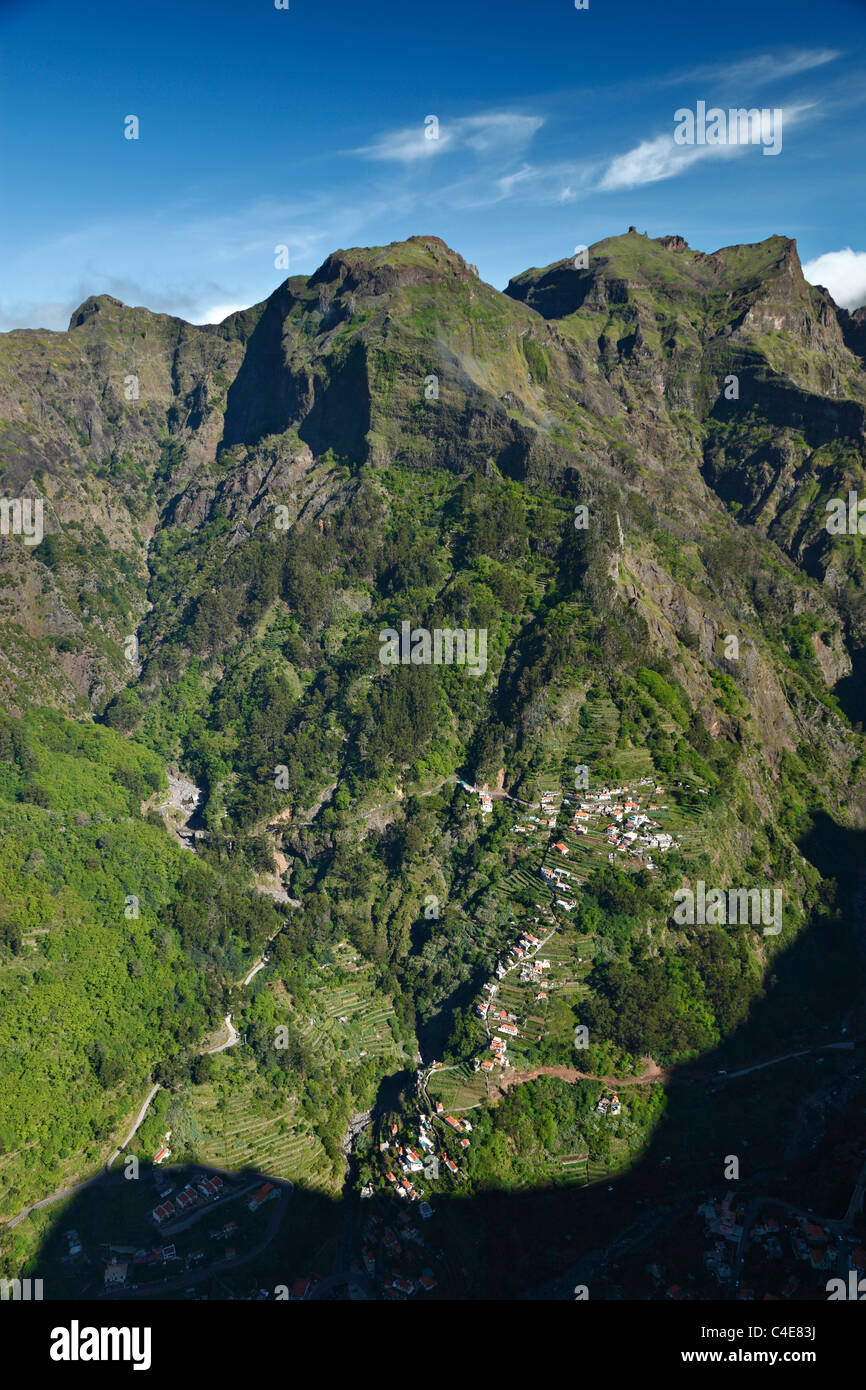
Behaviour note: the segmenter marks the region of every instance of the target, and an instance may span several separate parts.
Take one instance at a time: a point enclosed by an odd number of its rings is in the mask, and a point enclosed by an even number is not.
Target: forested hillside
[[[863,535],[827,530],[828,503],[865,491],[866,376],[855,323],[802,277],[794,243],[782,237],[707,254],[631,232],[591,247],[585,269],[567,261],[517,276],[501,294],[436,237],[333,253],[313,276],[287,279],[264,303],[203,328],[97,295],[79,308],[65,334],[25,330],[0,336],[0,489],[44,502],[42,542],[0,537],[0,677],[7,711],[0,725],[0,1216],[94,1169],[121,1139],[153,1080],[167,1091],[145,1140],[158,1142],[171,1104],[182,1153],[230,1163],[221,1114],[279,1116],[263,1150],[288,1175],[334,1190],[342,1178],[341,1136],[352,1112],[371,1105],[382,1082],[436,1056],[459,1068],[469,1096],[485,1034],[474,1002],[516,931],[553,924],[552,988],[518,1014],[520,1066],[574,1066],[576,1027],[589,1028],[585,1073],[637,1071],[646,1055],[668,1067],[734,1040],[761,1003],[788,1027],[815,1027],[836,984],[824,970],[825,947],[851,933],[857,865],[839,849],[864,823],[863,671],[866,648]],[[562,1083],[510,1095],[482,1121],[472,1174],[479,1187],[532,1181],[532,1106],[543,1112],[549,1162],[584,1146],[598,1092],[588,1080],[569,1099]],[[634,810],[662,817],[653,853],[616,850],[601,824],[554,845],[586,791],[647,785]],[[781,893],[781,931],[746,922],[675,922],[675,891],[698,883]],[[410,629],[485,633],[484,664],[382,663],[383,632]],[[192,853],[164,811],[167,769],[188,776],[203,792]],[[793,941],[803,936],[808,969],[794,1019],[772,1003]],[[229,1009],[246,1039],[244,1052],[198,1062]],[[636,1101],[627,1152],[635,1156],[663,1107]],[[554,862],[571,866],[565,904],[541,873]],[[495,793],[487,813],[460,782]],[[248,988],[240,983],[268,949],[266,964]]]

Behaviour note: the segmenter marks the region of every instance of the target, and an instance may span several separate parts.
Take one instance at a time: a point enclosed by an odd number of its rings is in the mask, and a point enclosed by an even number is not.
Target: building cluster
[[[106,1289],[115,1291],[154,1287],[200,1266],[205,1274],[212,1262],[224,1273],[231,1266],[246,1235],[244,1228],[252,1215],[281,1196],[282,1185],[276,1182],[265,1182],[255,1190],[214,1173],[205,1173],[191,1179],[177,1193],[167,1172],[153,1170],[160,1203],[147,1214],[161,1233],[163,1243],[147,1248],[102,1246],[101,1250],[105,1260],[104,1281]],[[236,1219],[228,1219],[224,1209],[228,1201],[242,1199],[244,1204]],[[205,1248],[180,1249],[180,1240],[206,1245],[208,1241],[215,1243],[210,1261]],[[249,1296],[267,1298],[268,1292],[260,1292]],[[125,1264],[121,1255],[133,1256]]]
[[[556,909],[568,914],[576,908],[575,892],[583,874],[579,861],[568,862],[576,846],[567,835],[554,839],[559,822],[578,835],[602,831],[606,824],[611,848],[629,850],[643,863],[654,868],[648,851],[676,848],[676,842],[650,814],[670,809],[660,801],[666,789],[647,776],[634,786],[602,787],[598,792],[580,791],[576,797],[545,792],[536,806],[523,806],[511,829],[516,836],[547,832],[551,860],[537,871],[552,895],[547,906],[536,902],[537,915],[520,928],[496,961],[494,978],[487,981],[473,1007],[488,1037],[483,1051],[473,1059],[474,1072],[489,1076],[513,1066],[508,1047],[533,1021],[531,1006],[525,1018],[518,1017],[511,987],[501,983],[513,972],[516,982],[531,987],[535,1006],[547,1005],[556,979],[551,980],[552,962],[542,953],[547,942],[564,924]],[[401,1196],[404,1216],[428,1208],[422,1178],[438,1179],[443,1169],[456,1178],[464,1176],[453,1135],[464,1152],[471,1146],[469,1121],[446,1112],[442,1100],[433,1100],[430,1114],[419,1113],[417,1136],[399,1137],[396,1123],[378,1145],[383,1164],[385,1188]],[[623,1112],[619,1096],[607,1094],[598,1101],[597,1110],[600,1116],[617,1117]],[[465,792],[480,797],[484,813],[493,808],[489,790],[458,779]],[[436,1061],[418,1072],[419,1095],[426,1095],[426,1081],[442,1064]],[[394,1296],[409,1296],[399,1279],[412,1280],[404,1273],[392,1284]],[[439,1124],[449,1133],[450,1151],[436,1137]],[[361,1195],[372,1196],[376,1188],[371,1182]]]
[[[541,816],[529,815],[522,818],[527,824],[516,824],[511,827],[513,833],[529,834],[544,830],[556,830],[558,812],[553,795],[547,794],[541,797],[540,807]]]
[[[482,787],[478,787],[468,783],[462,779],[458,779],[458,784],[471,795],[478,795],[480,799],[480,807],[482,815],[488,815],[492,814],[492,800],[490,794],[488,785],[486,784]]]
[[[722,1199],[711,1199],[701,1205],[698,1210],[705,1222],[705,1232],[708,1236],[717,1235],[727,1240],[738,1242],[742,1234],[742,1223],[745,1213],[744,1207],[735,1203],[733,1192],[729,1192]]]
[[[664,795],[665,788],[657,785],[651,794],[645,789],[653,787],[653,778],[642,778],[636,786],[604,787],[596,792],[584,791],[576,803],[568,828],[575,834],[585,836],[592,830],[603,832],[611,851],[608,857],[612,860],[614,851],[633,855],[649,869],[656,869],[650,851],[662,853],[679,848],[679,842],[643,809],[644,798],[649,794]],[[540,872],[551,887],[562,887],[562,880],[572,877],[566,871],[545,866]],[[570,853],[566,840],[553,842],[552,848],[564,857]],[[646,810],[656,812],[669,810],[667,805],[652,801]],[[557,898],[558,905],[569,912],[575,904]],[[555,829],[556,818],[538,821],[539,826],[546,824]],[[563,809],[572,804],[570,798],[563,798]],[[516,833],[525,827],[514,826]]]
[[[374,1213],[366,1221],[363,1234],[362,1256],[365,1269],[387,1300],[401,1300],[431,1292],[439,1286],[439,1280],[433,1266],[442,1262],[444,1253],[438,1248],[430,1249],[427,1237],[404,1209],[386,1220],[382,1214]],[[432,1210],[428,1206],[426,1216],[432,1216]],[[423,1203],[419,1215],[425,1216]]]
[[[622,1114],[622,1105],[618,1095],[614,1094],[611,1096],[603,1096],[599,1098],[596,1108],[597,1112],[603,1115],[616,1116]]]
[[[186,1251],[179,1250],[173,1241],[148,1248],[142,1247],[135,1250],[131,1262],[124,1262],[116,1258],[117,1250],[107,1246],[108,1258],[104,1272],[104,1287],[113,1289],[126,1288],[135,1290],[153,1281],[147,1277],[164,1270],[168,1278],[203,1265],[206,1259],[206,1251],[202,1248],[193,1248]],[[238,1221],[231,1220],[209,1233],[209,1239],[225,1244],[218,1257],[220,1261],[232,1260],[238,1252],[234,1243],[240,1233]],[[129,1283],[130,1269],[134,1282]]]
[[[706,1235],[712,1243],[703,1253],[703,1266],[714,1287],[735,1291],[739,1301],[774,1301],[815,1297],[818,1289],[823,1297],[827,1277],[841,1275],[845,1280],[853,1271],[858,1279],[866,1272],[866,1251],[839,1223],[824,1221],[781,1202],[767,1201],[751,1212],[729,1194],[723,1198],[711,1199],[699,1207]]]
[[[858,1280],[866,1273],[866,1250],[836,1225],[817,1219],[811,1214],[779,1206],[753,1221],[749,1229],[745,1276],[738,1292],[740,1298],[756,1297],[755,1288],[767,1285],[763,1299],[790,1298],[803,1285],[813,1297],[816,1280],[823,1292],[828,1276],[841,1276],[845,1280],[851,1271],[856,1271]]]
[[[190,1183],[175,1195],[173,1200],[167,1199],[152,1210],[151,1217],[159,1227],[170,1221],[187,1214],[202,1203],[218,1201],[223,1194],[224,1188],[223,1179],[215,1175],[206,1178],[194,1185]],[[161,1188],[160,1195],[165,1195],[174,1189],[170,1186]]]
[[[581,804],[580,814],[600,813],[607,822],[604,832],[608,845],[617,852],[629,853],[642,860],[647,868],[655,869],[650,850],[665,853],[680,846],[673,836],[662,829],[661,825],[642,810],[641,793],[634,793],[627,787],[602,790],[598,795],[597,804],[593,806],[593,798]],[[668,806],[652,802],[647,806],[649,811],[668,811]],[[656,786],[655,794],[664,794],[664,787]],[[613,799],[618,796],[625,797],[620,803]]]
[[[653,799],[644,810],[644,802],[649,797],[664,796],[664,786],[654,786],[652,777],[644,777],[634,786],[603,787],[597,792],[584,791],[576,798],[563,797],[561,808],[557,808],[555,796],[546,794],[542,799],[539,816],[527,815],[511,827],[512,834],[529,834],[539,830],[556,831],[560,810],[571,818],[567,829],[577,836],[587,836],[591,831],[602,836],[609,849],[608,860],[614,862],[616,853],[630,855],[642,866],[654,872],[657,867],[652,858],[653,851],[660,854],[681,848],[679,841],[647,813],[668,811],[669,806]],[[576,905],[569,882],[575,875],[562,866],[544,865],[539,872],[546,885],[557,894],[555,904],[565,912],[571,912]],[[571,848],[564,837],[553,842],[551,833],[550,849],[563,858],[570,856]]]

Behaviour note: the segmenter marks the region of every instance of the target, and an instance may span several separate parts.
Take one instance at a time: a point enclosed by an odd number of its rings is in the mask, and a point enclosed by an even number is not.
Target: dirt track
[[[650,1058],[646,1058],[645,1070],[640,1074],[623,1078],[595,1075],[564,1066],[544,1066],[502,1077],[498,1086],[491,1096],[492,1101],[504,1096],[510,1087],[536,1079],[540,1076],[553,1076],[572,1083],[585,1079],[597,1081],[612,1089],[617,1089],[637,1085],[669,1081],[669,1073]]]

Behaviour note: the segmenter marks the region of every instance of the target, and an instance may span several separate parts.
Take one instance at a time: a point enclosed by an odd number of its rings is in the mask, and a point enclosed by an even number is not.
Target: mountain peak
[[[71,315],[69,323],[69,330],[80,326],[96,315],[103,314],[111,307],[122,309],[126,307],[120,300],[108,294],[89,296]]]
[[[338,283],[341,290],[375,296],[408,286],[429,283],[446,278],[477,276],[477,270],[469,264],[440,237],[429,235],[414,235],[403,241],[396,241],[384,246],[341,249],[329,255],[309,279],[309,286]]]

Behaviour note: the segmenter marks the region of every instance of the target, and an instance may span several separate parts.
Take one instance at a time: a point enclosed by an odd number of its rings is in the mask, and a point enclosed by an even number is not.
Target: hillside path
[[[599,1082],[611,1089],[618,1089],[630,1086],[666,1082],[670,1079],[668,1071],[649,1058],[642,1074],[625,1077],[601,1076],[583,1072],[577,1069],[560,1065],[541,1066],[528,1071],[502,1076],[496,1089],[503,1097],[510,1087],[534,1080],[541,1076],[551,1076],[573,1083],[583,1080],[591,1080]]]

